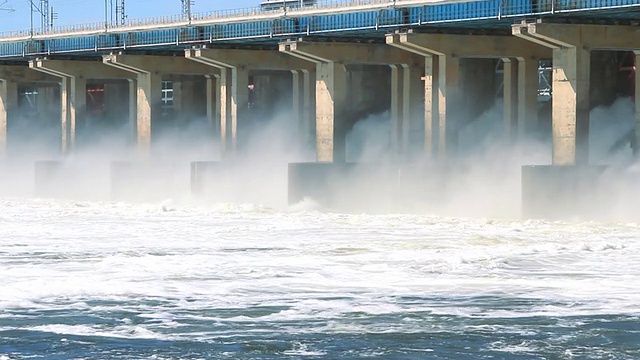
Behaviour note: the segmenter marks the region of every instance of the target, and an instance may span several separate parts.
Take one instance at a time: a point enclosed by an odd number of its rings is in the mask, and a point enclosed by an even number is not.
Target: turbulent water
[[[609,224],[451,218],[422,215],[361,215],[328,213],[300,208],[285,211],[256,206],[155,204],[135,205],[122,203],[0,199],[0,359],[300,359],[304,358],[465,359],[640,359],[640,225],[633,223]]]

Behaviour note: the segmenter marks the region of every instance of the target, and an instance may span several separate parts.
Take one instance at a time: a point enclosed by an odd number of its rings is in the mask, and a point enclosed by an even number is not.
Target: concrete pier
[[[0,64],[0,160],[7,156],[8,136],[9,123],[11,118],[17,118],[19,91],[20,84],[55,84],[58,79],[52,76],[31,70],[27,65],[4,65]],[[42,105],[46,105],[46,101],[41,101]]]
[[[638,31],[636,27],[622,26],[580,25],[533,23],[513,26],[512,31],[516,36],[547,47],[553,50],[552,134],[553,144],[552,167],[523,167],[523,213],[531,215],[547,215],[539,210],[553,208],[561,198],[573,213],[579,213],[582,205],[588,203],[594,193],[603,191],[599,179],[603,171],[600,166],[589,164],[589,114],[592,103],[590,99],[591,51],[597,49],[601,50],[638,49],[640,44],[637,40]],[[637,141],[637,126],[632,143]]]
[[[17,82],[11,79],[0,79],[0,158],[4,158],[6,154],[7,140],[7,134],[8,114],[12,112],[17,107],[18,97],[18,86]]]
[[[505,120],[505,133],[511,133],[515,124],[523,132],[527,125],[537,122],[536,98],[538,85],[537,60],[551,58],[551,51],[541,46],[532,45],[515,37],[482,35],[424,34],[410,31],[387,35],[386,40],[387,44],[421,56],[425,58],[425,79],[424,98],[426,99],[425,120],[426,126],[437,123],[438,154],[442,158],[457,151],[458,132],[465,122],[462,104],[461,58],[483,58],[508,59],[508,64],[504,70],[505,96],[504,109],[505,119],[510,118],[516,113],[518,117],[517,121]],[[425,132],[425,151],[430,156],[432,147],[429,143],[432,134]],[[514,94],[515,84],[517,84],[517,103]],[[514,102],[517,106],[517,111],[513,110]]]
[[[205,65],[210,66],[220,71],[220,96],[218,100],[220,105],[220,127],[221,149],[223,156],[227,154],[233,155],[237,150],[238,126],[247,116],[249,101],[249,77],[250,71],[262,70],[285,71],[307,70],[310,66],[306,63],[286,56],[275,51],[261,50],[219,49],[189,49],[184,52],[186,58]],[[212,103],[209,107],[214,108]]]
[[[318,162],[344,162],[346,158],[345,146],[346,126],[344,117],[347,110],[345,108],[348,104],[344,102],[347,97],[347,70],[344,64],[393,65],[414,68],[421,66],[418,58],[404,55],[399,51],[381,45],[336,43],[309,43],[302,41],[280,43],[280,51],[315,64],[316,71],[316,157]],[[397,108],[402,102],[399,97],[392,101]],[[399,86],[400,73],[396,72],[396,87]],[[407,120],[411,116],[407,113]],[[406,88],[411,89],[408,83]],[[415,81],[420,81],[418,76]],[[408,80],[411,75],[407,74]]]
[[[173,74],[211,76],[220,75],[216,70],[187,60],[183,57],[171,56],[145,56],[112,54],[103,56],[103,63],[128,72],[135,76],[137,89],[136,96],[136,121],[137,143],[142,157],[148,157],[151,146],[152,120],[157,114],[161,107],[162,93],[162,75]]]
[[[65,154],[69,151],[74,151],[76,140],[76,125],[86,113],[87,79],[126,79],[131,77],[128,73],[114,68],[108,67],[97,61],[75,61],[45,60],[39,59],[30,62],[29,65],[31,69],[59,78],[60,83],[61,117],[61,153]]]
[[[593,198],[586,193],[601,193],[601,177],[616,177],[597,163],[612,154],[629,163],[640,154],[640,100],[635,65],[640,59],[639,29],[626,24],[631,6],[616,4],[538,6],[529,2],[471,7],[411,0],[388,4],[348,4],[238,13],[228,17],[196,17],[186,20],[86,29],[62,33],[57,29],[2,35],[0,48],[0,157],[7,159],[11,143],[29,145],[37,127],[42,161],[35,167],[37,183],[46,189],[47,178],[65,178],[57,187],[68,186],[64,172],[80,167],[78,160],[93,140],[130,136],[138,151],[135,155],[128,154],[129,143],[109,143],[111,162],[112,194],[135,193],[151,183],[158,183],[158,194],[175,185],[168,178],[190,179],[173,174],[192,162],[190,181],[195,195],[207,189],[219,190],[259,179],[264,189],[268,172],[289,162],[289,201],[299,201],[309,195],[339,203],[364,190],[391,198],[428,203],[436,198],[426,194],[450,195],[444,188],[463,190],[476,184],[463,181],[474,170],[498,183],[506,168],[519,167],[530,146],[541,149],[527,163],[545,164],[522,169],[523,213],[542,217],[558,198],[567,203],[562,213],[576,212]],[[590,125],[589,112],[602,105],[611,105],[617,96],[633,96],[636,103],[633,129],[611,141],[597,134],[610,124],[600,120]],[[495,172],[490,165],[495,159],[505,160]],[[335,188],[342,178],[353,181],[344,187]],[[406,188],[422,195],[414,197]]]

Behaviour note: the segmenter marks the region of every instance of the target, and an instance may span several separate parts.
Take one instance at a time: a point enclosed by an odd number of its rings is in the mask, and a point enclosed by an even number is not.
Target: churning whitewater
[[[419,215],[361,215],[320,212],[307,205],[285,211],[250,205],[135,204],[32,199],[0,200],[0,359],[46,358],[51,359],[211,359],[392,358],[405,359],[442,358],[567,359],[640,358],[640,249],[637,223],[607,224],[453,218]]]

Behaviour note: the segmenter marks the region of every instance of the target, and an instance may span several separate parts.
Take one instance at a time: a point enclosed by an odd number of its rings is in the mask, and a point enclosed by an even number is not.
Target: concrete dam
[[[322,207],[352,211],[399,211],[442,212],[446,214],[540,218],[590,218],[633,219],[640,217],[634,207],[640,191],[636,166],[640,133],[636,65],[640,52],[639,0],[528,0],[430,1],[422,0],[355,0],[339,1],[282,2],[245,9],[160,18],[0,33],[0,190],[6,194],[118,200],[161,200],[190,193],[192,198],[225,201],[301,204],[308,201]]]

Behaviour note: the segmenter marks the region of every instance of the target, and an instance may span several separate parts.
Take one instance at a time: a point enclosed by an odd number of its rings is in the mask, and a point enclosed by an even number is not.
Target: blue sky
[[[49,4],[53,7],[58,16],[53,25],[66,25],[99,22],[105,21],[105,0],[49,0]],[[182,6],[180,0],[125,0],[126,15],[130,18],[141,18],[157,16],[179,14]],[[12,12],[0,10],[0,32],[16,30],[26,30],[30,28],[29,0],[0,0],[0,9],[14,9]],[[203,12],[215,10],[240,8],[258,6],[262,0],[194,0],[192,7],[192,12]],[[39,28],[40,18],[39,13],[34,13],[34,24]],[[113,1],[114,6],[119,4],[121,0],[106,0]],[[41,0],[33,0],[35,4],[39,6]]]

